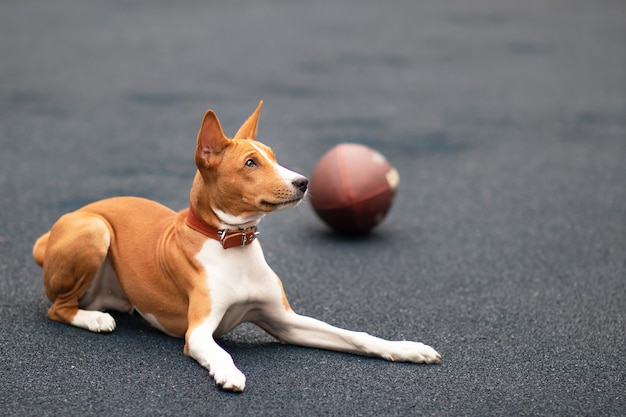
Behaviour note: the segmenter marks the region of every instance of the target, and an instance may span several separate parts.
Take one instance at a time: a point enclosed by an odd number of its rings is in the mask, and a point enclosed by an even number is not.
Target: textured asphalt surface
[[[421,415],[430,416],[561,415],[616,416],[626,414],[626,4],[620,0],[457,0],[433,2],[339,0],[314,2],[262,1],[211,2],[33,0],[0,2],[0,415],[213,416]],[[419,340],[432,345],[444,356],[441,366],[411,365],[278,344],[251,325],[242,326],[220,341],[248,377],[247,388],[241,396],[216,390],[206,370],[182,354],[183,342],[150,328],[140,317],[117,314],[118,330],[102,336],[48,321],[40,271],[29,255],[33,241],[62,214],[94,200],[117,195],[143,195],[180,210],[185,207],[194,170],[192,155],[202,114],[209,107],[216,110],[228,135],[251,113],[260,98],[265,101],[259,134],[286,166],[309,176],[322,153],[339,142],[360,142],[382,151],[403,177],[394,206],[384,223],[366,240],[333,236],[308,206],[268,217],[261,225],[261,240],[269,262],[282,278],[294,310],[338,325],[392,339]]]

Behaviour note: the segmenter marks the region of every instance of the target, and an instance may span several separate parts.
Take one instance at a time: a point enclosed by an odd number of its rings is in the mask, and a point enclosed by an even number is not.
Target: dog
[[[297,314],[291,309],[280,280],[265,261],[256,230],[259,221],[268,213],[296,206],[306,197],[308,179],[279,165],[271,148],[255,140],[262,100],[232,139],[225,136],[216,114],[211,110],[206,111],[197,138],[195,153],[196,173],[191,186],[189,208],[176,212],[154,201],[135,197],[116,197],[95,202],[60,217],[50,230],[37,240],[33,248],[34,259],[43,269],[44,290],[51,303],[48,313],[50,319],[96,332],[112,332],[116,326],[114,318],[104,311],[137,312],[154,327],[169,335],[185,339],[184,354],[192,357],[209,371],[217,386],[224,390],[239,392],[244,390],[246,379],[229,354],[216,343],[215,338],[225,334],[243,322],[253,323],[282,343],[346,352],[383,358],[388,360],[421,363],[439,363],[441,357],[433,348],[418,342],[385,340],[363,333],[341,329],[315,319]]]

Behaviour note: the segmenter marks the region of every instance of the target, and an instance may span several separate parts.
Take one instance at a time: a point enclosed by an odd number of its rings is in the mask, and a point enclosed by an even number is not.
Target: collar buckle
[[[220,243],[224,249],[235,247],[243,247],[252,243],[256,238],[259,233],[254,226],[249,228],[235,231],[224,229],[218,230],[218,234]]]
[[[210,238],[218,241],[224,249],[227,249],[235,247],[243,247],[254,242],[258,233],[256,226],[248,227],[250,228],[236,230],[222,229],[218,229],[211,226],[199,217],[191,205],[190,206],[187,215],[186,222],[188,226]]]

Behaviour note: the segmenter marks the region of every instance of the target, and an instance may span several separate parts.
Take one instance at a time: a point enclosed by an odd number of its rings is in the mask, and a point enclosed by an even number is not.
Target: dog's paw
[[[116,328],[116,323],[114,319],[110,314],[98,311],[83,310],[79,310],[70,324],[98,333],[106,333],[111,332]]]
[[[246,376],[233,365],[231,366],[211,366],[210,375],[214,380],[217,386],[226,391],[241,392],[245,389]]]
[[[389,355],[388,359],[392,361],[399,361],[419,363],[426,363],[431,364],[436,363],[440,363],[441,355],[431,347],[420,342],[402,341],[392,342],[394,347],[393,351]]]

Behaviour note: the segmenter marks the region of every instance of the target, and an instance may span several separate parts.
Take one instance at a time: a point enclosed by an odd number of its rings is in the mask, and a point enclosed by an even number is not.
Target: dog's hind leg
[[[109,332],[115,329],[115,322],[112,316],[103,312],[79,309],[79,302],[87,291],[106,258],[109,249],[111,233],[104,220],[98,216],[82,212],[75,212],[63,215],[52,228],[46,245],[43,263],[44,289],[52,304],[48,311],[48,317],[53,320],[83,328],[95,332]]]

